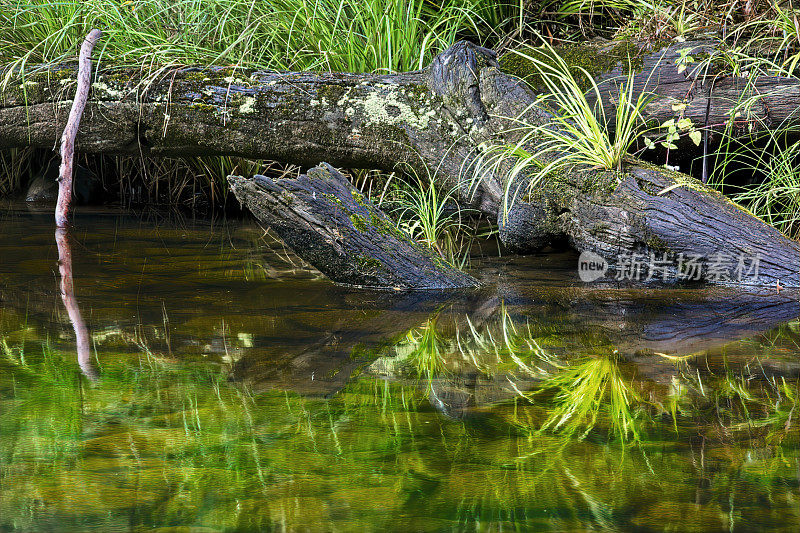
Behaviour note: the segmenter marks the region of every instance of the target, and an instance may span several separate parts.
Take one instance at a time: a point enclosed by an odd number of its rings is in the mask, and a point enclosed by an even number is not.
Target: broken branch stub
[[[89,92],[91,77],[91,53],[97,40],[103,35],[99,29],[93,29],[86,37],[80,50],[76,92],[67,122],[62,135],[60,148],[61,164],[59,170],[59,190],[55,213],[55,219],[57,227],[65,227],[68,223],[72,200],[72,180],[75,140],[86,104]]]

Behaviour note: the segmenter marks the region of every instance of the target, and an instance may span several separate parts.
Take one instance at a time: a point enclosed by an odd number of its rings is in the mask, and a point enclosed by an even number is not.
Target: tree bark
[[[800,287],[800,246],[691,178],[630,159],[622,172],[576,169],[561,171],[529,190],[524,180],[507,185],[503,173],[484,172],[476,177],[475,167],[484,144],[515,142],[511,119],[524,115],[527,122],[550,125],[552,116],[535,105],[536,94],[516,77],[503,72],[493,51],[461,41],[442,53],[425,70],[389,76],[341,74],[238,72],[222,68],[186,68],[161,72],[144,80],[140,72],[104,70],[97,79],[81,126],[77,149],[86,151],[171,156],[228,154],[293,162],[310,166],[322,160],[341,166],[407,171],[432,176],[442,187],[455,189],[459,202],[498,219],[501,239],[512,249],[531,252],[565,237],[577,250],[598,253],[613,265],[623,254],[689,254],[700,257],[700,279],[716,281],[711,275],[712,257],[760,256],[762,263],[758,275],[747,279],[746,284]],[[74,76],[74,68],[47,68],[26,76],[22,91],[8,86],[0,99],[0,148],[29,145],[52,146],[65,122],[68,105],[60,94]],[[509,212],[502,208],[505,189],[522,191]],[[711,106],[722,117],[725,101],[717,99],[717,80]],[[666,102],[652,111],[655,118],[666,109]],[[667,61],[657,72],[676,68]]]

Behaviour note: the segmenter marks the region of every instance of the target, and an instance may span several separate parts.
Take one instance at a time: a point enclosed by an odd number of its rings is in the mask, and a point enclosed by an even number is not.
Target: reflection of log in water
[[[91,353],[88,330],[82,317],[74,292],[72,269],[72,258],[69,233],[65,228],[57,228],[55,234],[59,257],[60,286],[61,296],[76,335],[76,343],[79,366],[86,377],[93,381],[98,379],[99,375],[91,360]]]
[[[474,344],[477,360],[485,352],[495,359],[505,350],[506,331],[524,336],[532,328],[532,340],[554,338],[558,347],[547,347],[550,356],[607,354],[613,351],[626,376],[632,374],[654,383],[670,383],[678,368],[655,352],[682,355],[712,350],[733,341],[763,333],[800,315],[800,304],[795,293],[750,293],[724,288],[707,289],[619,290],[607,287],[594,290],[559,286],[528,288],[508,284],[496,290],[453,294],[383,293],[360,322],[353,323],[353,315],[343,315],[339,321],[326,322],[319,330],[319,341],[284,347],[273,355],[257,348],[248,352],[234,365],[232,379],[246,381],[254,390],[287,389],[297,392],[331,395],[345,387],[353,377],[364,372],[390,379],[420,381],[415,369],[405,361],[407,354],[398,359],[389,347],[408,341],[409,330],[421,335],[432,326],[441,351],[440,365],[447,370],[419,383],[428,390],[434,407],[450,416],[461,416],[478,406],[496,403],[518,395],[508,378],[521,390],[529,390],[541,379],[506,369],[483,373],[473,357],[454,350],[470,347],[473,332],[480,338]],[[767,374],[795,376],[799,367],[783,362],[772,371],[764,360],[760,363]],[[425,352],[426,342],[421,342],[418,357],[437,356]],[[697,359],[697,365],[708,366],[708,360]],[[523,350],[531,345],[515,339]],[[373,361],[388,354],[375,366]]]

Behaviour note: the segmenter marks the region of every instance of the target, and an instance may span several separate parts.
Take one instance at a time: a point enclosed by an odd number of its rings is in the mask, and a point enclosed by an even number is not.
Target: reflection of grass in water
[[[21,529],[41,528],[57,515],[87,525],[121,529],[129,518],[139,524],[179,524],[235,530],[268,529],[282,523],[293,529],[320,529],[335,515],[338,501],[356,512],[386,520],[386,506],[399,512],[418,494],[435,490],[447,455],[463,449],[464,425],[441,420],[418,387],[373,380],[357,380],[332,400],[308,399],[278,391],[253,396],[247,389],[229,384],[225,367],[167,359],[140,346],[141,352],[125,355],[103,354],[103,374],[98,384],[86,385],[71,354],[47,350],[39,356],[28,349],[21,358],[18,348],[6,345],[9,349],[0,351],[0,449],[3,467],[0,471],[0,529],[11,520]],[[430,464],[430,448],[439,446],[448,450]]]
[[[504,304],[500,307],[499,331],[493,332],[491,327],[484,327],[480,332],[468,317],[466,319],[470,334],[469,342],[462,342],[457,336],[459,350],[462,355],[470,359],[475,366],[487,375],[512,370],[520,370],[530,376],[542,374],[541,366],[553,366],[558,360],[539,344],[543,341],[551,342],[552,332],[544,331],[534,332],[529,323],[518,325],[512,320]],[[486,355],[493,355],[492,360],[487,361]]]
[[[800,399],[798,393],[798,382],[792,383],[781,377],[779,381],[773,377],[768,381],[773,394],[767,396],[766,404],[770,407],[766,411],[763,417],[756,419],[750,419],[746,422],[741,422],[732,426],[736,429],[746,430],[753,427],[760,428],[769,428],[768,440],[782,441],[796,424],[796,419],[800,414]]]
[[[764,375],[760,377],[754,374],[745,374],[734,372],[726,363],[725,372],[713,385],[708,393],[714,404],[714,413],[725,429],[736,434],[741,432],[755,437],[760,433],[767,441],[780,442],[796,431],[796,419],[800,406],[798,391],[800,387],[800,380],[796,377],[787,380],[786,376]]]
[[[12,358],[0,354],[0,444],[2,464],[0,471],[0,529],[12,522],[22,530],[68,528],[120,529],[183,526],[233,530],[285,529],[330,530],[335,522],[343,529],[487,529],[549,527],[559,529],[610,528],[630,504],[647,509],[676,487],[690,491],[698,474],[690,456],[670,451],[649,452],[655,476],[635,453],[622,465],[602,443],[572,438],[563,432],[524,432],[499,421],[512,405],[493,406],[489,421],[457,421],[438,415],[419,386],[409,382],[359,378],[329,400],[309,398],[279,391],[253,395],[245,388],[228,382],[226,367],[167,359],[145,349],[129,355],[102,354],[103,372],[100,382],[91,386],[81,379],[71,354],[36,349],[29,341],[22,360],[16,346],[7,342]],[[722,449],[728,468],[712,475],[713,502],[735,501],[743,493],[769,497],[774,506],[787,509],[787,492],[780,489],[794,467],[755,448],[753,453],[736,445]],[[517,420],[539,425],[541,407],[520,400]],[[439,353],[448,356],[447,337],[439,330]],[[786,460],[794,461],[796,452],[788,448]]]
[[[405,349],[418,352],[413,373],[448,380],[450,370],[456,377],[473,358],[499,379],[507,369],[521,368],[508,356],[512,353],[543,381],[533,399],[481,406],[474,420],[451,420],[435,412],[423,388],[413,381],[358,378],[328,401],[276,391],[254,395],[246,388],[227,382],[227,367],[160,356],[141,343],[131,355],[101,354],[102,380],[94,386],[81,379],[72,355],[40,346],[31,332],[24,350],[17,333],[0,346],[0,529],[12,520],[22,529],[46,528],[48,517],[61,515],[68,523],[99,524],[108,529],[136,524],[183,525],[221,529],[268,529],[283,521],[289,529],[323,529],[347,509],[349,528],[404,526],[408,531],[430,528],[430,517],[468,529],[477,524],[522,529],[557,524],[559,529],[610,528],[626,505],[649,508],[665,493],[692,491],[697,477],[711,478],[708,498],[724,506],[748,491],[786,508],[785,480],[796,480],[796,381],[741,378],[741,371],[715,374],[703,367],[681,362],[674,391],[680,434],[643,430],[660,425],[658,400],[668,398],[670,385],[657,386],[632,374],[624,360],[558,355],[546,333],[506,318],[473,328],[484,343],[482,347],[466,333],[453,339],[441,317],[414,331]],[[612,380],[633,391],[626,396],[634,423],[624,436],[645,448],[651,466],[636,452],[620,463],[615,443],[602,439],[603,429],[613,431]],[[701,433],[723,468],[703,473],[681,443]],[[581,387],[588,397],[594,389],[596,415],[570,404],[580,400],[566,394]],[[596,353],[606,350],[587,337],[583,352]],[[598,438],[581,439],[594,421]],[[547,515],[542,509],[559,509],[557,515]]]
[[[756,379],[746,367],[716,375],[712,371],[687,364],[688,358],[664,356],[664,375],[672,377],[665,383],[636,376],[636,362],[625,361],[616,355],[613,347],[603,335],[585,333],[579,337],[554,339],[551,333],[514,320],[502,305],[497,319],[478,328],[467,318],[470,335],[458,338],[459,353],[485,376],[504,376],[520,397],[531,404],[517,405],[514,419],[508,421],[521,431],[541,435],[548,431],[570,438],[583,439],[595,429],[604,430],[624,443],[644,444],[645,438],[662,438],[663,431],[671,425],[673,438],[680,439],[699,432],[735,435],[746,429],[771,428],[768,438],[773,441],[780,441],[793,426],[796,383],[783,384],[785,378]],[[789,323],[766,335],[739,342],[749,352],[787,356],[796,344],[796,324]],[[523,384],[534,385],[533,391],[524,390]],[[693,354],[691,360],[703,355]]]
[[[24,510],[13,514],[33,521],[15,524],[23,529],[37,527],[53,513],[80,514],[89,520],[107,523],[103,513],[144,504],[168,522],[200,509],[200,498],[213,493],[219,483],[241,488],[243,480],[258,493],[259,485],[250,474],[256,472],[255,480],[265,480],[267,474],[253,448],[256,436],[251,423],[252,400],[244,393],[223,386],[226,375],[207,366],[174,365],[147,354],[106,357],[101,382],[87,387],[71,357],[51,351],[45,343],[41,357],[27,351],[24,364],[17,364],[7,357],[2,360],[2,414],[0,418],[0,451],[4,465],[14,465],[2,474],[10,480],[2,498],[3,514],[9,515],[12,508]],[[44,509],[36,501],[48,503]]]
[[[521,396],[546,410],[545,416],[532,423],[539,427],[539,431],[554,430],[567,436],[583,438],[603,419],[612,434],[618,435],[623,442],[631,438],[635,441],[640,440],[641,397],[634,389],[635,383],[621,374],[615,355],[586,358],[579,358],[577,363],[558,356],[545,347],[553,344],[552,334],[546,330],[534,332],[530,324],[516,325],[504,305],[500,307],[499,319],[493,327],[484,327],[481,332],[467,319],[472,342],[459,343],[460,352],[471,359],[477,368],[487,374],[501,371],[510,372],[508,379],[511,385]],[[523,392],[517,385],[515,374],[528,379],[543,379],[534,393]],[[543,403],[535,401],[534,395],[553,391],[552,403],[545,407]],[[480,356],[487,353],[494,355],[493,365],[487,365]],[[591,347],[605,351],[607,346],[599,344]]]
[[[437,317],[435,316],[426,321],[422,326],[409,330],[405,337],[393,348],[397,355],[403,359],[405,363],[419,379],[426,381],[426,394],[430,394],[433,389],[432,380],[446,371],[446,360],[452,351],[447,341],[437,329]]]
[[[59,461],[75,452],[75,440],[81,431],[82,397],[82,385],[75,370],[77,365],[68,368],[62,365],[47,343],[41,345],[41,354],[27,353],[23,345],[11,347],[2,339],[3,357],[0,361],[0,373],[6,378],[1,381],[0,390],[12,392],[9,400],[5,393],[0,412],[0,435],[11,436],[26,434],[25,442],[18,444],[3,437],[0,452],[3,462],[11,462],[20,451],[36,456]],[[44,414],[50,422],[45,425],[31,424],[30,420],[35,420]],[[47,393],[24,394],[31,387],[42,389]],[[62,443],[55,437],[61,435],[68,437]]]
[[[416,369],[418,375],[430,379],[445,370],[445,349],[443,345],[444,339],[437,329],[437,321],[435,317],[427,321],[423,326],[409,332],[406,339],[413,348],[408,355],[408,358],[412,363]]]
[[[631,438],[635,441],[640,441],[639,425],[642,412],[637,405],[643,400],[634,389],[631,381],[622,376],[615,360],[609,357],[597,357],[578,364],[565,367],[544,381],[540,390],[555,390],[554,403],[541,427],[542,430],[553,429],[571,436],[580,433],[580,438],[585,437],[596,425],[599,417],[603,416],[608,423],[611,433],[619,436],[621,442]]]

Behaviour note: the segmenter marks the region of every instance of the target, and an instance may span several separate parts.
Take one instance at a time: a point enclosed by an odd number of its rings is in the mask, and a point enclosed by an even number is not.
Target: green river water
[[[450,294],[369,292],[337,287],[303,264],[251,222],[211,222],[105,212],[79,212],[71,238],[75,296],[89,331],[90,357],[79,364],[75,333],[61,297],[52,216],[11,204],[0,211],[0,531],[800,531],[800,306],[796,292],[749,294],[722,288],[583,285],[577,278],[575,254],[474,259],[471,270],[486,282],[481,290]]]

